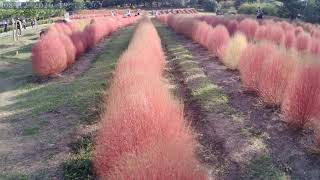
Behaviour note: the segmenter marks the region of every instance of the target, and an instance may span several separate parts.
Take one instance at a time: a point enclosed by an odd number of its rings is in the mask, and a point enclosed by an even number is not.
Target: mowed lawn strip
[[[159,33],[166,46],[166,50],[168,51],[168,55],[172,64],[173,62],[182,76],[183,82],[188,90],[192,99],[201,106],[201,110],[206,111],[211,111],[215,109],[227,108],[228,98],[226,94],[216,85],[211,82],[207,77],[199,64],[194,60],[192,55],[190,51],[183,46],[178,40],[175,33],[167,28],[156,23]]]

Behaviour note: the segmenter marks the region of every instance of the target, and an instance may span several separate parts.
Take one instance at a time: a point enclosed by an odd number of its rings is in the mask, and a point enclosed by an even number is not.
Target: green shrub
[[[214,12],[216,11],[218,4],[215,0],[203,0],[202,5],[202,6],[205,11]]]
[[[245,3],[241,4],[238,10],[238,13],[247,14],[256,14],[256,9],[257,11],[258,7],[261,7],[262,11],[263,11],[264,15],[273,16],[279,16],[279,7],[276,5],[272,3]]]
[[[256,3],[243,3],[245,4],[241,4],[238,10],[238,13],[247,14],[255,14],[258,6],[257,7]]]

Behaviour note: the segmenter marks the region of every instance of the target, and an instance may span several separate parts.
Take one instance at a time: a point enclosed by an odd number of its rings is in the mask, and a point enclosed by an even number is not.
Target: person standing
[[[4,32],[7,32],[8,30],[8,22],[6,18],[3,22],[4,28]]]
[[[263,12],[261,8],[259,6],[256,12],[256,15],[257,19],[262,19],[263,17]]]
[[[16,22],[16,28],[19,36],[20,34],[20,37],[22,33],[21,32],[22,24],[19,18],[18,18]]]
[[[35,24],[35,20],[33,18],[31,21],[31,27],[34,28]]]
[[[26,28],[26,19],[23,19],[22,21],[22,25],[25,30]]]

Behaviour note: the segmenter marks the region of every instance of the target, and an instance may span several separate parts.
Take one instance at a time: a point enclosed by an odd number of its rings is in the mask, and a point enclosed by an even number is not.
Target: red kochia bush
[[[302,33],[304,33],[304,31],[302,27],[300,26],[299,26],[295,28],[295,33],[297,36]]]
[[[249,90],[256,91],[258,87],[257,82],[258,84],[259,75],[263,63],[270,55],[274,53],[274,46],[268,43],[262,43],[264,44],[250,45],[245,49],[240,58],[239,65],[240,76],[243,83],[245,87]]]
[[[284,46],[287,48],[291,48],[295,47],[296,37],[294,32],[293,31],[289,31],[285,33],[285,37]]]
[[[84,32],[86,35],[86,39],[88,47],[91,48],[95,46],[97,42],[101,40],[104,35],[104,34],[103,30],[99,24],[94,22],[95,23],[93,23],[89,25],[85,28]]]
[[[267,29],[265,25],[262,25],[258,27],[255,33],[255,40],[261,41],[266,39],[265,38],[267,37]]]
[[[209,45],[208,44],[209,49],[212,53],[220,58],[222,58],[224,54],[226,48],[229,42],[230,38],[230,36],[228,30],[223,25],[219,25],[215,27],[209,35],[208,39]]]
[[[86,49],[86,38],[84,37],[84,33],[82,32],[76,32],[71,35],[71,39],[76,49],[76,57],[77,57],[84,53]]]
[[[155,144],[148,146],[144,152],[136,155],[129,154],[123,158],[119,165],[111,174],[107,179],[114,180],[181,180],[203,180],[207,179],[204,171],[197,166],[198,162],[193,157],[193,144],[192,140],[177,139],[173,136],[172,138],[164,142],[160,140]]]
[[[62,43],[63,41],[63,45],[66,53],[67,59],[67,64],[68,66],[74,63],[75,62],[76,54],[76,49],[72,41],[69,36],[68,36],[64,34],[60,34],[59,37],[61,41]]]
[[[293,25],[285,21],[281,21],[283,22],[280,22],[280,25],[285,32],[293,31],[293,33],[295,29]]]
[[[73,33],[81,31],[81,29],[78,23],[74,21],[73,22],[67,23],[67,24],[71,30],[72,32]]]
[[[236,20],[232,20],[227,23],[227,28],[230,34],[231,35],[232,35],[237,31],[239,24]]]
[[[268,58],[263,62],[260,75],[259,74],[258,87],[259,94],[263,101],[271,105],[280,105],[284,96],[284,92],[286,88],[293,69],[296,61],[292,57],[288,55],[284,54],[284,52],[277,52],[270,54]]]
[[[62,72],[67,66],[67,58],[63,43],[60,38],[58,34],[54,33],[49,33],[44,36],[33,46],[32,51],[32,67],[34,72],[39,76],[47,76],[52,74],[56,74]]]
[[[209,31],[212,30],[211,26],[210,26],[205,22],[199,22],[195,27],[193,30],[192,35],[192,39],[202,45],[206,47],[207,47],[207,38],[208,40]]]
[[[97,141],[95,155],[95,167],[99,176],[104,176],[114,167],[124,154],[132,152],[139,152],[141,148],[151,143],[156,142],[159,138],[164,137],[168,139],[173,136],[176,130],[179,129],[179,123],[183,120],[183,115],[179,109],[175,109],[165,91],[165,89],[158,80],[150,77],[153,74],[139,73],[142,75],[123,72],[127,74],[126,77],[120,77],[114,80],[117,84],[113,84],[110,90],[107,107],[108,107],[102,120],[103,122]],[[147,75],[151,78],[146,78]]]
[[[312,42],[311,47],[310,51],[311,49],[311,53],[313,53],[315,55],[320,55],[320,40],[318,39],[313,39]]]
[[[285,33],[282,28],[275,24],[273,25],[267,25],[267,34],[268,40],[274,43],[279,45],[283,45],[285,40]]]
[[[144,20],[137,27],[127,50],[121,57],[115,71],[113,81],[109,90],[105,112],[102,117],[101,128],[98,133],[94,155],[94,166],[99,178],[116,179],[127,178],[150,179],[150,169],[147,168],[145,163],[149,164],[152,168],[157,167],[160,169],[154,169],[155,176],[161,178],[161,173],[165,170],[171,169],[170,174],[174,177],[179,177],[181,173],[190,172],[195,172],[194,175],[198,175],[197,179],[204,176],[200,172],[197,174],[195,168],[197,164],[193,156],[193,137],[190,131],[184,123],[183,112],[182,108],[177,102],[173,100],[166,86],[162,80],[162,74],[165,60],[162,52],[156,52],[161,51],[161,43],[156,31],[150,21]],[[179,154],[181,159],[173,164],[181,166],[174,170],[169,160],[167,161],[167,157],[172,157]],[[183,162],[190,161],[195,163],[189,166],[185,166]],[[134,166],[126,166],[126,163],[133,162]],[[181,148],[170,149],[176,144]],[[145,51],[145,44],[148,44],[148,51]],[[171,143],[174,139],[178,142]],[[142,157],[146,161],[140,161]],[[127,173],[131,174],[129,178]],[[135,173],[139,170],[139,174]]]
[[[67,23],[57,23],[53,25],[53,27],[54,25],[56,29],[61,33],[63,33],[69,36],[70,35],[72,34],[72,30],[71,30],[70,26],[67,25]]]
[[[285,41],[285,34],[282,28],[274,24],[268,24],[266,25],[262,25],[257,28],[255,35],[255,39],[258,40],[267,40],[279,45],[283,45]]]
[[[256,31],[259,25],[258,24],[256,20],[250,19],[245,19],[241,21],[238,28],[239,31],[244,33],[247,37],[249,39],[253,39]]]
[[[308,122],[313,119],[318,120],[319,122],[320,114],[320,100],[319,96],[320,92],[320,80],[319,76],[320,72],[320,63],[314,64],[298,64],[294,76],[291,80],[289,86],[286,91],[286,95],[284,101],[282,105],[282,109],[285,119],[290,125],[301,128]]]
[[[296,42],[296,46],[297,50],[302,51],[310,51],[312,40],[310,35],[306,33],[300,33],[297,37]]]

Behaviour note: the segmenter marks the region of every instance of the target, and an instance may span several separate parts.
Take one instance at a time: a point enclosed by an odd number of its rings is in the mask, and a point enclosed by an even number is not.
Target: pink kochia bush
[[[199,43],[219,57],[226,66],[231,69],[238,69],[240,72],[240,77],[244,87],[248,90],[257,92],[261,99],[269,105],[276,106],[280,105],[283,116],[289,125],[300,128],[310,125],[315,130],[316,140],[320,146],[320,64],[319,60],[320,50],[319,30],[315,29],[312,25],[302,27],[285,22],[263,21],[260,26],[255,20],[247,19],[240,21],[242,19],[232,20],[210,16],[202,16],[194,17],[177,15],[177,16],[170,15],[165,17],[158,17],[160,21],[165,23],[179,33],[181,33]],[[243,43],[245,48],[241,49],[236,45],[241,41],[234,37],[228,43],[228,32],[225,28],[226,26],[231,34],[236,29],[244,34],[247,38],[238,38],[252,40],[250,45]],[[129,176],[114,176],[120,179]],[[229,44],[224,52],[224,44]],[[239,55],[239,60],[232,56]],[[311,32],[311,36],[308,32]]]
[[[283,29],[279,26],[275,24],[266,24],[268,25],[263,25],[258,27],[255,33],[255,39],[258,40],[266,40],[274,43],[280,45],[284,45],[285,39],[285,34]]]
[[[285,37],[284,46],[288,49],[295,47],[296,39],[296,37],[294,31],[289,31],[285,33]]]
[[[274,46],[269,43],[263,43],[261,44],[252,44],[247,47],[243,52],[240,58],[239,62],[239,66],[240,76],[243,83],[246,88],[251,91],[257,91],[258,87],[259,76],[261,71],[262,65],[267,58],[272,54],[274,53]]]
[[[76,32],[72,34],[71,37],[70,37],[76,49],[76,55],[77,57],[84,53],[86,51],[87,47],[86,36],[81,32]]]
[[[294,75],[288,86],[290,86],[286,89],[285,98],[282,105],[282,110],[286,121],[291,125],[300,128],[304,127],[304,125],[314,119],[318,125],[319,124],[320,114],[320,80],[319,76],[320,72],[320,66],[319,62],[312,63],[308,62],[301,62],[295,70]]]
[[[62,43],[63,41],[63,45],[66,53],[67,59],[67,64],[68,66],[73,64],[75,62],[76,54],[76,49],[72,41],[69,36],[68,36],[65,34],[60,34],[59,37],[61,41]]]
[[[310,51],[312,43],[312,40],[310,35],[306,33],[301,33],[297,36],[296,43],[296,49],[300,51],[306,52]]]
[[[32,65],[34,73],[39,76],[42,77],[53,75],[60,73],[70,66],[75,63],[77,57],[84,53],[87,49],[95,46],[100,40],[119,28],[126,26],[134,22],[139,18],[133,17],[131,18],[121,18],[116,21],[112,18],[101,18],[95,21],[99,23],[92,22],[94,23],[87,25],[84,31],[80,31],[79,23],[78,25],[77,22],[63,23],[56,23],[50,26],[46,32],[34,46],[32,52]]]
[[[217,25],[217,26],[213,28],[208,24],[197,19],[192,17],[181,15],[170,15],[167,19],[163,18],[159,18],[159,20],[168,22],[166,23],[176,31],[183,34],[188,37],[199,43],[206,48],[208,48],[212,53],[212,54],[221,58],[224,56],[225,50],[228,45],[230,38],[229,32],[228,31],[225,26],[221,25]]]
[[[39,76],[46,76],[50,74],[54,75],[55,74],[62,72],[67,66],[67,57],[63,42],[61,41],[58,33],[52,32],[43,37],[33,46],[32,51],[32,67],[34,72]]]
[[[253,39],[255,35],[257,29],[259,25],[257,21],[252,19],[245,19],[241,21],[238,27],[238,30],[246,35],[248,39]]]
[[[200,168],[194,154],[195,143],[193,134],[186,124],[183,115],[183,107],[171,97],[167,85],[163,82],[162,77],[165,65],[164,55],[162,51],[160,39],[154,27],[149,19],[143,19],[136,29],[127,49],[120,58],[114,74],[114,78],[111,85],[106,98],[106,104],[95,143],[94,157],[93,161],[96,172],[99,179],[117,179],[121,180],[130,179],[134,180],[161,179],[206,179],[205,171]],[[148,44],[148,50],[144,49],[146,44]]]
[[[228,31],[225,27],[226,26],[219,25],[215,27],[209,35],[208,40],[209,44],[208,45],[210,51],[215,55],[220,58],[222,58],[224,55],[226,49],[230,40],[229,32]]]
[[[280,105],[283,99],[284,93],[287,87],[287,85],[290,79],[289,79],[292,75],[292,71],[296,62],[296,61],[292,56],[288,55],[283,51],[279,51],[270,54],[268,58],[263,62],[258,82],[258,91],[263,101],[270,105]]]
[[[155,180],[159,179],[172,180],[188,180],[201,179],[205,179],[204,174],[200,171],[189,171],[190,169],[195,168],[194,165],[198,163],[193,156],[193,147],[189,145],[193,142],[188,138],[180,139],[172,138],[164,142],[160,141],[155,144],[148,146],[142,153],[138,153],[136,157],[128,155],[129,156],[122,159],[119,164],[120,164],[111,174],[109,178],[111,180]]]
[[[212,27],[211,27],[205,22],[198,22],[194,29],[192,33],[192,37],[194,40],[195,41],[204,46],[207,48],[208,48],[208,39],[209,41],[208,36],[211,31],[212,31]]]

